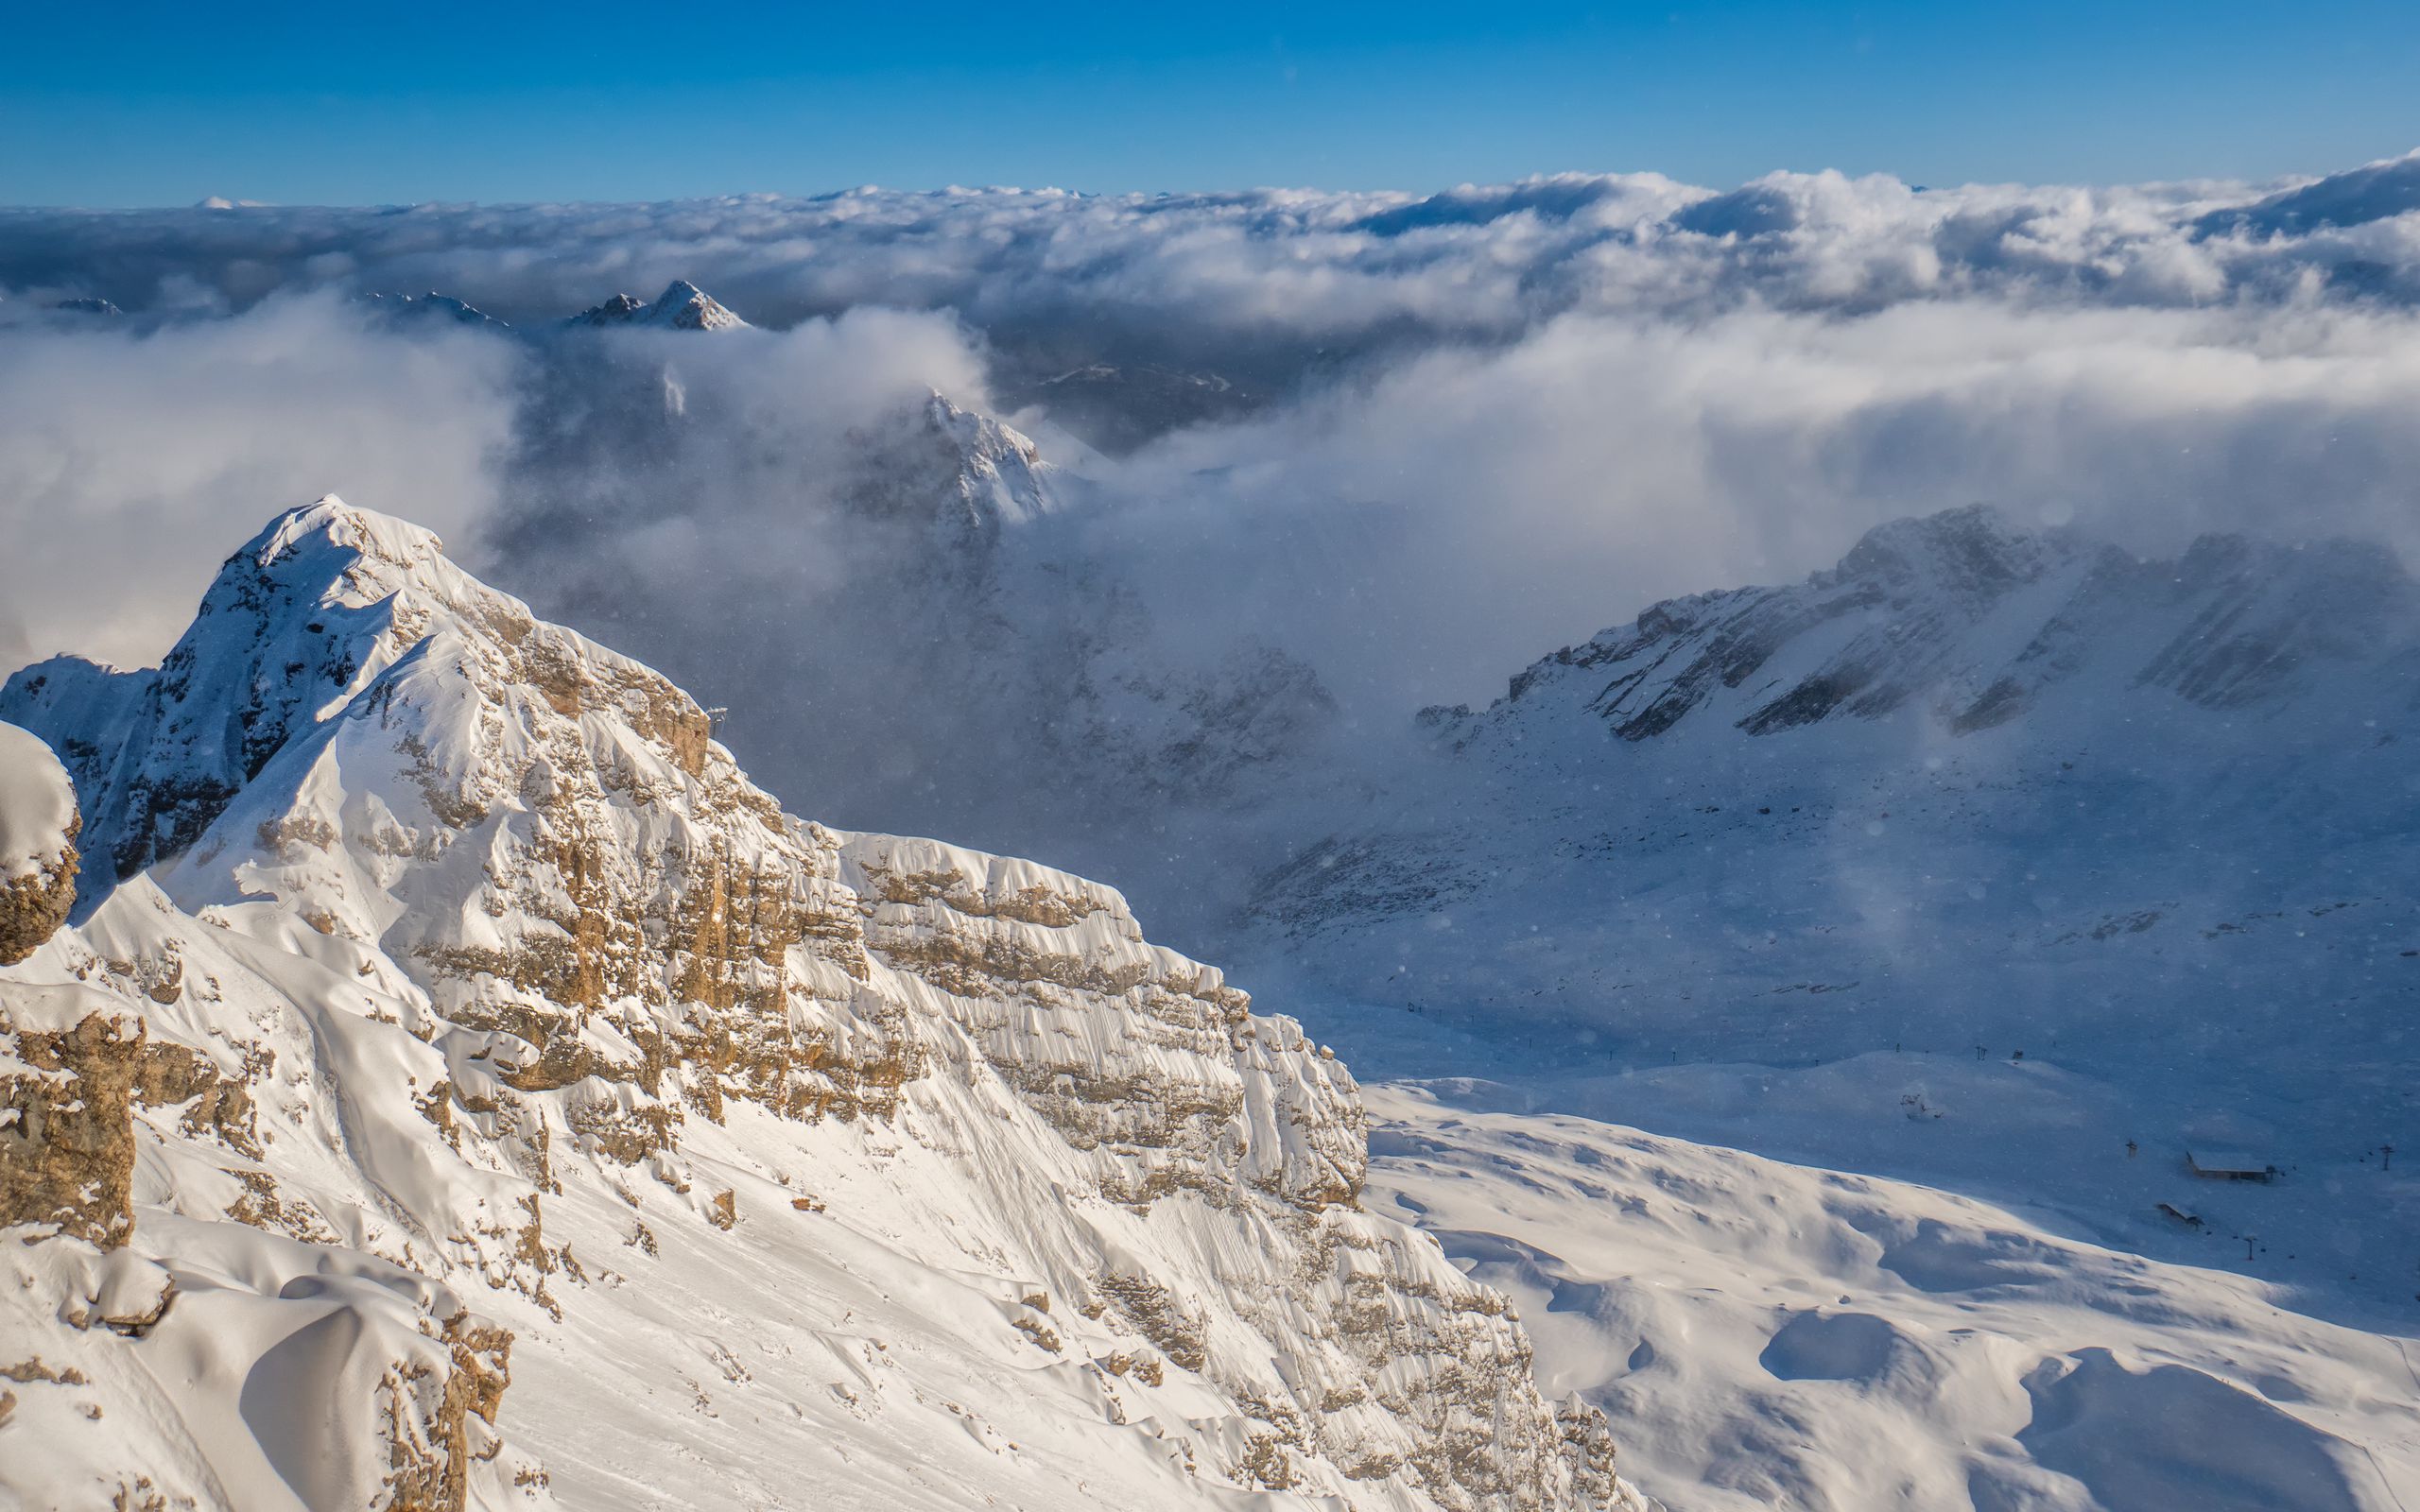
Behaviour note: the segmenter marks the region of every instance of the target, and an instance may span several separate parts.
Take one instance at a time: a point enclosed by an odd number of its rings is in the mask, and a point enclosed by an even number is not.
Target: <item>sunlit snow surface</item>
[[[59,855],[77,813],[65,772],[46,746],[22,730],[0,724],[0,884],[33,875]]]
[[[2297,1297],[2233,1274],[2142,1257],[2072,1238],[2061,1224],[1921,1186],[1789,1164],[1581,1118],[1467,1112],[1410,1088],[1373,1091],[1373,1206],[1397,1211],[1439,1235],[1451,1256],[1520,1304],[1547,1390],[1578,1389],[1610,1411],[1631,1452],[1630,1475],[1677,1512],[1975,1507],[1980,1512],[2388,1512],[2420,1494],[2420,1350],[2406,1338],[2330,1323],[2296,1310]]]

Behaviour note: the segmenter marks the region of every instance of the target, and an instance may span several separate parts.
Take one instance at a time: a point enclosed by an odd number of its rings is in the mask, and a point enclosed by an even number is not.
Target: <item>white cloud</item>
[[[2420,298],[2420,154],[2265,198],[2256,187],[2224,183],[2105,188],[2000,186],[1917,189],[1887,177],[1777,173],[1720,195],[1652,175],[1560,176],[1428,197],[1275,190],[1207,195],[1086,197],[1053,191],[857,192],[809,199],[754,197],[655,204],[0,214],[0,284],[35,296],[103,295],[132,310],[207,296],[240,306],[272,288],[441,289],[519,321],[567,314],[619,287],[645,295],[677,276],[696,280],[758,323],[783,324],[867,303],[955,311],[994,335],[1075,321],[1105,340],[1203,350],[1368,342],[1401,334],[1502,336],[1566,313],[1681,313],[1754,301],[1778,307],[1856,309],[1904,301],[1984,294],[2018,301],[2190,306],[2225,299],[2288,299],[2314,284],[2351,298]]]
[[[406,333],[380,326],[329,296],[272,300],[241,318],[176,324],[141,335],[97,321],[17,327],[0,337],[0,662],[9,666],[63,649],[135,665],[156,661],[188,621],[217,562],[278,510],[329,491],[456,531],[485,516],[494,505],[494,459],[510,436],[517,354],[510,346],[444,328]]]
[[[1103,518],[1104,549],[1129,553],[1178,594],[1215,559],[1202,611],[1282,630],[1375,714],[1428,700],[1484,698],[1530,658],[1622,620],[1656,596],[1793,577],[1831,562],[1871,524],[1982,499],[2041,524],[2070,523],[2142,550],[2170,549],[2202,530],[2368,535],[2420,556],[2420,320],[2410,315],[2308,307],[2031,309],[1974,299],[1903,304],[1856,318],[1749,308],[1695,321],[1568,315],[1505,347],[1443,349],[1239,426],[1181,433],[1126,461],[1111,479],[1132,512]]]

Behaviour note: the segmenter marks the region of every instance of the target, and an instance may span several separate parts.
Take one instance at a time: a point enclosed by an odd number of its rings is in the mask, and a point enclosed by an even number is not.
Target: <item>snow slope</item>
[[[1603,1406],[1634,1452],[1628,1471],[1676,1512],[1871,1512],[1975,1507],[1985,1512],[2386,1512],[2420,1502],[2420,1347],[2300,1314],[2273,1289],[2241,1277],[2076,1242],[2021,1214],[1920,1186],[1795,1166],[1583,1119],[1471,1113],[1412,1088],[1374,1092],[1372,1198],[1432,1230],[1472,1275],[1515,1298],[1536,1342],[1542,1382]]]
[[[2420,209],[2420,151],[2329,175],[2278,193],[2246,206],[2210,212],[2197,219],[2194,229],[2204,236],[2236,233],[2258,240],[2305,235],[2328,227],[2356,227],[2389,219]]]
[[[7,1224],[30,1224],[0,1327],[12,1389],[0,1437],[40,1434],[46,1454],[0,1453],[0,1486],[33,1505],[476,1506],[1209,1506],[1517,1509],[1634,1504],[1597,1415],[1539,1398],[1518,1320],[1416,1233],[1359,1207],[1364,1120],[1351,1076],[1288,1019],[1255,1016],[1217,971],[1147,943],[1115,891],[1042,867],[920,840],[835,832],[790,816],[746,781],[695,703],[648,669],[549,624],[460,572],[428,532],[327,499],[282,516],[228,561],[187,636],[157,673],[50,662],[11,679],[0,705],[65,756],[97,847],[124,877],[0,979]]]
[[[1258,972],[1378,1078],[1375,1175],[1468,1268],[1521,1301],[1550,1388],[1578,1387],[1635,1442],[1641,1487],[1677,1508],[2405,1508],[2420,1503],[2420,1181],[2412,1163],[2420,963],[2420,592],[2394,559],[2366,545],[2209,538],[2169,561],[1968,508],[1881,527],[1808,582],[1669,601],[1523,671],[1492,708],[1429,711],[1428,747],[1262,883]],[[2277,1171],[2270,1182],[2204,1181],[2187,1162],[2219,1147]]]

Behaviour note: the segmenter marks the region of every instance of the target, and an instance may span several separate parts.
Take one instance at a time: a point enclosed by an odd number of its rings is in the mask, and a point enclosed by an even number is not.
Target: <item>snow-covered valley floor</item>
[[[1482,1084],[1373,1087],[1371,1207],[1426,1227],[1472,1275],[1513,1297],[1535,1342],[1542,1387],[1579,1391],[1606,1410],[1627,1449],[1626,1473],[1675,1512],[1979,1508],[1979,1512],[2405,1512],[2420,1505],[2420,1355],[2404,1326],[2375,1316],[2369,1329],[2318,1316],[2362,1313],[2359,1299],[2310,1284],[2290,1287],[2212,1268],[2089,1242],[2078,1211],[2014,1211],[1928,1186],[1801,1165],[1579,1117],[1475,1110],[1467,1105],[1518,1095]],[[2294,1183],[2219,1190],[2183,1177],[2209,1198],[2206,1227],[2293,1192]],[[2359,1203],[2336,1194],[2339,1227],[2362,1227]],[[2112,1205],[2126,1196],[2109,1177],[2079,1183]],[[1628,1083],[1647,1114],[1661,1112],[1645,1077]],[[1819,1123],[1800,1105],[1765,1129]],[[2066,1153],[2037,1145],[2050,1185]],[[2002,1143],[2025,1145],[2021,1123],[2002,1128]],[[2148,1153],[2133,1168],[2154,1185]],[[1691,1068],[1701,1092],[1718,1078]]]

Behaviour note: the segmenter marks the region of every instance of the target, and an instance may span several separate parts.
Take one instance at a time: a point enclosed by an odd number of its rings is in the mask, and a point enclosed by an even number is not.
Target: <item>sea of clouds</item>
[[[1552,177],[1427,196],[1282,190],[1115,198],[1022,190],[857,191],[806,199],[764,196],[659,204],[447,205],[341,209],[253,206],[150,212],[0,211],[0,286],[31,302],[98,297],[130,310],[242,310],[275,293],[320,288],[445,291],[509,321],[566,315],[618,286],[645,295],[678,277],[700,284],[759,324],[781,326],[866,304],[956,311],[976,328],[1028,336],[1072,321],[1071,347],[1132,343],[1140,351],[1241,360],[1409,338],[1510,338],[1561,314],[1701,315],[1748,304],[1838,313],[1979,294],[2019,303],[2193,307],[2238,299],[2420,295],[2420,157],[2402,158],[2264,195],[2261,187],[2214,182],[2104,188],[1992,185],[1924,190],[1887,177],[1778,173],[1721,194],[1651,174]]]
[[[839,508],[863,437],[930,390],[1015,421],[1082,478],[1050,547],[1085,593],[1111,582],[1139,594],[1171,656],[1253,638],[1308,662],[1352,729],[1396,730],[1422,703],[1486,699],[1521,665],[1671,594],[1795,576],[1830,563],[1870,524],[1977,501],[2161,552],[2205,529],[2370,536],[2420,555],[2420,153],[2304,184],[1917,188],[1888,178],[1780,174],[1722,193],[1648,175],[1554,178],[1426,196],[1274,190],[1147,198],[981,189],[618,205],[0,211],[0,664],[65,649],[136,663],[164,651],[217,559],[278,508],[329,491],[440,527],[476,571],[716,696],[777,696],[719,684],[734,665],[764,683],[812,664],[828,689],[874,641],[919,629],[870,622],[849,581],[893,570]],[[564,332],[562,319],[620,289],[642,295],[687,278],[754,323],[737,334]],[[833,743],[968,738],[947,690],[896,677],[935,716],[873,731],[803,707],[788,733]],[[358,298],[431,289],[469,301],[487,324]],[[918,827],[897,793],[841,820]],[[960,765],[1013,800],[1013,762]]]

